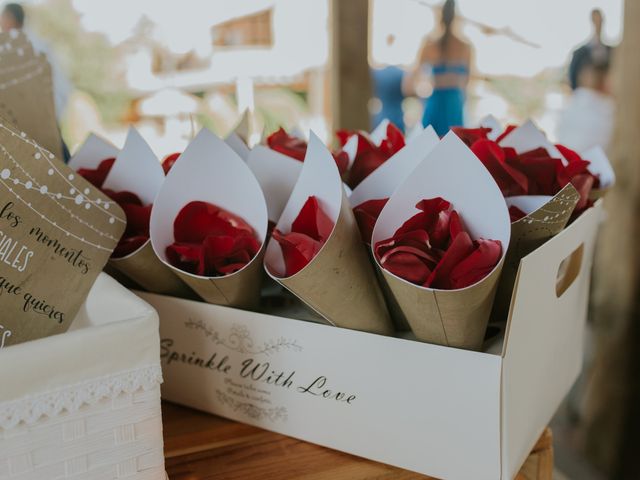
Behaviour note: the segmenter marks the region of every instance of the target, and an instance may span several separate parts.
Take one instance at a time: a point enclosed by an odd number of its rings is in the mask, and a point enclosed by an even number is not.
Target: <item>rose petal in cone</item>
[[[229,145],[206,129],[202,129],[183,152],[167,177],[154,204],[151,219],[151,242],[156,255],[177,275],[202,298],[209,303],[245,308],[257,308],[262,278],[262,260],[268,220],[265,199],[259,184],[247,165]],[[203,242],[207,233],[225,234],[230,228],[234,231],[250,229],[255,231],[260,248],[256,255],[244,266],[249,250],[257,244],[243,244],[252,240],[237,238],[226,243],[227,255],[220,257],[215,253],[220,246],[204,245],[204,263],[214,267],[227,275],[216,277],[207,277],[197,273],[189,273],[173,267],[167,259],[167,248],[175,242]],[[174,229],[174,221],[186,204],[199,201],[212,205],[202,204],[179,220],[179,227]],[[217,207],[223,209],[224,223],[213,220],[208,214]],[[216,242],[225,242],[220,237]]]
[[[469,251],[468,244],[462,236],[465,229],[472,239],[485,238],[499,240],[503,248],[498,262],[486,276],[478,282],[460,289],[444,290],[415,285],[385,270],[380,269],[389,287],[417,338],[423,341],[461,348],[478,349],[482,344],[507,246],[510,238],[510,222],[507,208],[499,188],[487,170],[474,154],[454,133],[450,131],[395,191],[382,211],[373,232],[372,244],[391,237],[407,218],[416,212],[416,204],[424,199],[440,197],[451,203],[464,221],[464,231],[459,216],[452,214],[446,219],[436,215],[418,212],[421,225],[425,225],[433,232],[442,232],[447,224],[451,238],[467,248],[461,248],[460,258]],[[482,267],[483,262],[475,262],[465,271],[460,273],[460,280],[467,280]],[[437,271],[432,280],[439,275]]]

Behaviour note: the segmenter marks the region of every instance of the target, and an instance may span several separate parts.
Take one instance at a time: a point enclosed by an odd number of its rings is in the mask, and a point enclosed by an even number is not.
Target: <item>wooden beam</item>
[[[331,0],[331,39],[330,84],[332,129],[359,129],[370,130],[370,119],[368,109],[368,102],[372,94],[370,67],[368,62],[369,28],[369,0]]]

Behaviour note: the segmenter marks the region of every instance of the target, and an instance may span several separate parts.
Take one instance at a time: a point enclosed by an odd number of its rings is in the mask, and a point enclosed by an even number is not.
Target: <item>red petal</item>
[[[451,240],[455,239],[458,234],[465,231],[462,222],[458,213],[454,210],[452,210],[449,225],[450,234]]]
[[[115,158],[108,158],[103,160],[102,160],[96,169],[81,168],[77,170],[78,174],[83,177],[91,183],[97,188],[101,188],[113,165],[115,161]]]
[[[333,156],[339,171],[340,175],[344,175],[347,172],[349,164],[349,157],[347,153],[343,151],[333,153]]]
[[[461,232],[452,240],[451,244],[427,280],[422,286],[426,287],[444,289],[448,289],[452,288],[451,283],[451,273],[455,266],[459,264],[463,259],[470,255],[473,250],[473,243],[467,232]]]
[[[141,206],[143,205],[142,201],[135,193],[127,191],[121,191],[117,192],[109,189],[103,189],[102,191],[113,200],[121,206],[125,204],[132,204]]]
[[[353,208],[354,215],[358,224],[362,239],[366,244],[370,244],[374,226],[382,210],[388,201],[388,197],[381,199],[374,199],[366,201]]]
[[[480,160],[495,180],[504,196],[522,195],[528,193],[528,180],[525,174],[507,164],[505,152],[497,143],[490,140],[478,140],[472,146],[472,151]]]
[[[491,131],[491,128],[486,128],[482,127],[478,128],[474,128],[452,127],[451,130],[470,148],[476,141],[481,140],[486,140],[489,132]]]
[[[513,223],[525,217],[527,214],[515,205],[513,205],[509,207],[510,222]]]
[[[226,219],[220,217],[221,208],[207,202],[197,201],[193,201],[183,207],[174,221],[174,237],[177,242],[200,243],[209,235],[233,235],[237,229]]]
[[[149,225],[152,206],[151,205],[145,206],[141,206],[129,203],[120,204],[126,215],[127,223],[125,232],[125,236],[144,236],[149,237]]]
[[[149,238],[148,236],[134,236],[130,237],[125,237],[121,238],[112,255],[112,258],[121,258],[126,256],[134,252],[140,248],[146,243]]]
[[[502,251],[501,241],[497,240],[492,240],[478,239],[476,249],[453,268],[450,275],[451,288],[456,289],[464,288],[478,282],[487,276],[494,268],[500,259]]]
[[[162,162],[162,167],[165,174],[166,175],[167,175],[181,154],[180,152],[176,152],[166,156]]]
[[[205,275],[205,266],[204,249],[202,245],[196,244],[174,243],[166,248],[166,254],[168,262],[175,267],[187,272],[198,275]]]
[[[301,270],[312,260],[322,247],[322,243],[304,234],[294,232],[284,235],[279,231],[276,228],[273,233],[273,238],[279,243],[282,250],[286,271],[285,276],[289,277],[295,274]]]
[[[333,230],[334,224],[332,220],[328,216],[319,205],[317,198],[314,196],[310,196],[305,203],[296,218],[293,222],[291,228],[292,232],[301,233],[313,238],[314,240],[323,242],[327,240]]]
[[[396,247],[387,253],[380,263],[383,268],[397,276],[415,284],[422,284],[430,274],[431,272],[426,263],[420,256],[402,247]]]
[[[279,130],[271,134],[267,139],[268,146],[273,150],[300,161],[303,161],[306,154],[307,144],[304,140],[291,136],[281,127]]]
[[[513,125],[511,124],[506,126],[505,130],[496,138],[496,142],[499,143],[511,132],[518,127],[516,126],[518,125]]]

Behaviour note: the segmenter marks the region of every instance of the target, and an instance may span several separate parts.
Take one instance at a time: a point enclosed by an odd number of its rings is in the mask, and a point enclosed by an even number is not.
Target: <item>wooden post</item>
[[[369,19],[369,0],[331,0],[331,48],[330,71],[330,87],[332,118],[332,129],[363,129],[368,131],[370,127],[370,119],[368,109],[368,102],[371,97],[371,76],[368,61],[368,51],[369,37],[368,33]]]
[[[640,463],[637,456],[640,438],[640,391],[638,385],[640,358],[640,245],[638,241],[640,237],[640,89],[638,81],[640,77],[640,29],[636,28],[640,20],[640,1],[625,1],[624,14],[624,35],[621,45],[616,49],[614,61],[615,92],[617,103],[616,121],[610,156],[617,175],[617,185],[605,200],[607,219],[600,236],[595,266],[592,315],[596,342],[596,355],[590,377],[585,415],[587,456],[615,479],[640,478]]]

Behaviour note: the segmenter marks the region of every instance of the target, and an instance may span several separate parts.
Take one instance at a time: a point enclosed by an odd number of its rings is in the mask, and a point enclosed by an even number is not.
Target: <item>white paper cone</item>
[[[348,328],[386,334],[392,331],[390,320],[368,256],[361,241],[355,219],[343,189],[339,173],[332,155],[317,137],[312,133],[301,173],[276,227],[284,233],[288,233],[294,220],[309,197],[315,196],[323,210],[335,223],[332,233],[314,259],[300,271],[289,277],[284,276],[285,266],[281,248],[277,241],[270,240],[265,255],[265,266],[270,276],[282,284],[323,317],[330,324]]]
[[[187,147],[168,175],[155,202],[151,218],[151,241],[156,255],[199,295],[207,302],[243,308],[254,308],[258,306],[262,274],[262,260],[267,229],[267,210],[264,196],[258,182],[245,162],[224,142],[207,129],[202,129]],[[257,255],[242,269],[229,275],[218,277],[204,277],[181,271],[167,263],[166,248],[174,242],[174,220],[182,208],[191,201],[202,201],[214,204],[240,217],[253,227],[262,246]]]
[[[394,193],[382,211],[375,226],[372,239],[372,250],[377,242],[390,238],[402,224],[417,212],[415,206],[419,201],[440,196],[452,203],[454,209],[459,213],[467,231],[473,239],[483,238],[502,241],[502,257],[491,273],[475,285],[456,290],[439,290],[417,286],[382,269],[383,275],[417,338],[427,342],[469,349],[479,349],[482,343],[501,269],[510,240],[510,224],[508,212],[504,199],[496,183],[483,165],[454,133],[450,131]]]
[[[72,169],[77,170],[80,168],[86,168],[93,169],[97,168],[102,160],[109,158],[114,158],[118,155],[119,151],[114,145],[95,134],[91,133],[84,142],[77,150],[70,159],[68,164]]]
[[[496,140],[504,130],[502,126],[495,116],[490,114],[482,118],[479,123],[480,127],[487,128],[491,128],[491,130],[487,135],[490,140]]]
[[[304,163],[258,144],[248,155],[247,164],[254,174],[260,185],[264,194],[267,206],[269,220],[275,223],[280,217],[298,179]]]
[[[589,170],[592,174],[599,176],[600,181],[600,185],[598,189],[592,190],[590,197],[594,199],[602,197],[604,193],[614,186],[616,181],[615,173],[604,151],[599,145],[591,148],[580,154],[583,159],[590,161]]]
[[[153,204],[158,193],[165,179],[164,173],[160,162],[146,142],[135,128],[130,128],[122,150],[118,153],[114,164],[103,184],[103,188],[118,191],[129,191],[136,194],[145,205]],[[150,292],[181,297],[192,296],[191,290],[169,269],[154,255],[149,239],[145,244],[135,251],[123,257],[110,259],[110,264],[137,283],[143,288]]]

